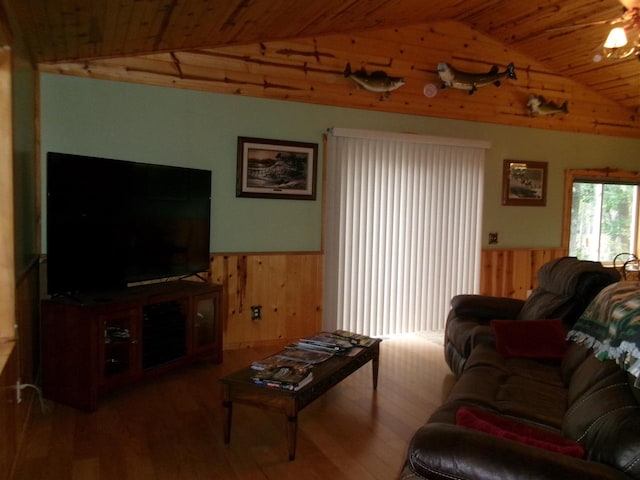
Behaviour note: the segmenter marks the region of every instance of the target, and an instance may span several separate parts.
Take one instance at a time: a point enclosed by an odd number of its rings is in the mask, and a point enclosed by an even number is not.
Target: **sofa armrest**
[[[452,308],[456,315],[461,316],[470,316],[487,320],[494,319],[515,319],[525,303],[524,300],[504,297],[495,297],[483,295],[474,295],[464,294],[454,296],[451,301]]]
[[[483,344],[495,346],[495,337],[491,327],[488,325],[479,325],[474,328],[470,337],[470,343],[472,351],[477,346]]]
[[[596,480],[629,479],[622,472],[602,464],[567,456],[483,433],[472,429],[444,423],[429,423],[420,428],[414,436],[409,447],[408,464],[403,471],[404,478],[409,478],[408,471],[414,471],[416,478],[443,479],[506,480],[526,478],[530,480],[578,479],[585,480]]]

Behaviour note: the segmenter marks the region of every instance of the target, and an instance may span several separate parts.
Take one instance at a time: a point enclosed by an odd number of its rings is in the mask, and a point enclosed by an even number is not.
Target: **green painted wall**
[[[217,252],[313,251],[321,248],[322,208],[322,189],[319,183],[317,201],[306,201],[236,198],[235,193],[237,136],[247,136],[319,143],[319,176],[322,180],[322,134],[330,127],[368,129],[487,140],[492,144],[486,159],[483,230],[483,243],[486,247],[488,231],[498,231],[500,242],[497,247],[552,247],[560,245],[564,170],[568,168],[610,167],[640,170],[640,140],[568,133],[368,111],[191,91],[49,74],[41,74],[42,169],[45,179],[46,151],[55,151],[155,163],[212,169],[213,173],[212,228],[211,251]],[[549,162],[549,187],[546,207],[517,207],[501,205],[502,162],[505,158]],[[43,240],[46,232],[46,218],[43,218]],[[43,194],[43,212],[46,212],[46,195]]]

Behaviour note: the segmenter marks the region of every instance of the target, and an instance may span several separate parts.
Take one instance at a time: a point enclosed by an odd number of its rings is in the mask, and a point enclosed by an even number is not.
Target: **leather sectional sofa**
[[[517,320],[506,315],[493,322],[482,322],[483,331],[471,345],[454,385],[446,400],[414,435],[410,443],[401,479],[474,479],[478,480],[511,479],[640,479],[640,390],[635,386],[637,379],[622,368],[619,359],[599,360],[589,345],[566,341],[567,327],[562,318]],[[496,299],[494,306],[506,304],[517,314],[519,310],[512,302]],[[492,303],[487,296],[480,304],[485,311]],[[616,283],[606,289],[616,288]]]
[[[459,374],[463,371],[466,360],[475,344],[485,342],[491,338],[490,321],[496,319],[535,320],[560,318],[567,327],[571,327],[593,299],[604,287],[620,280],[620,275],[617,270],[605,267],[599,262],[579,260],[574,257],[564,257],[550,261],[542,266],[537,273],[538,285],[526,301],[518,299],[477,295],[458,295],[451,300],[452,307],[446,322],[445,339],[445,359],[454,373]]]
[[[601,362],[586,348],[573,343],[558,365],[516,358],[505,359],[494,349],[486,345],[479,346],[472,351],[467,367],[453,388],[447,400],[415,434],[410,444],[402,479],[460,479],[493,480],[524,479],[531,480],[554,479],[562,480],[573,479],[640,479],[640,407],[638,389],[632,386],[634,381],[612,360]],[[513,423],[558,436],[583,447],[585,453],[579,458],[461,425],[457,418],[459,410],[465,407],[488,412]]]

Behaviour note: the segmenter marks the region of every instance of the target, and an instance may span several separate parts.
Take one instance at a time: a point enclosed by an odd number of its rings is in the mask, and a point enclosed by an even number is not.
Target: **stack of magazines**
[[[376,340],[370,337],[342,330],[338,330],[332,333],[324,332],[308,337],[302,338],[297,342],[289,345],[282,351],[263,359],[252,362],[251,368],[256,371],[251,377],[252,381],[258,385],[292,391],[297,391],[313,380],[313,366],[323,362],[335,355],[355,355],[364,348],[375,344]]]
[[[318,352],[298,349],[293,345],[289,345],[284,350],[273,355],[260,360],[256,360],[252,362],[251,367],[255,370],[263,370],[270,367],[284,365],[297,365],[295,364],[311,365],[318,364],[332,357],[332,353]]]
[[[324,352],[332,354],[344,354],[354,346],[349,340],[327,332],[323,332],[310,337],[301,338],[295,345],[297,348],[302,349]]]
[[[337,330],[332,334],[338,337],[349,341],[352,345],[364,347],[369,347],[373,345],[376,341],[374,338],[364,335],[351,332],[344,330]]]
[[[312,366],[295,361],[283,361],[267,367],[262,370],[256,372],[251,378],[254,383],[260,385],[285,390],[296,391],[303,387],[312,381],[313,377]]]

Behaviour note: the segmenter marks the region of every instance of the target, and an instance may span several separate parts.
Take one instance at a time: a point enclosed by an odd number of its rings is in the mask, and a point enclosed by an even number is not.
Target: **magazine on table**
[[[288,367],[295,368],[309,366],[323,362],[335,355],[350,356],[355,356],[365,347],[372,345],[376,342],[373,338],[343,330],[337,330],[332,333],[324,332],[308,337],[302,338],[297,342],[286,346],[284,350],[260,360],[256,360],[251,363],[251,368],[258,371],[263,371],[267,369]]]
[[[305,362],[300,360],[280,357],[279,353],[259,360],[254,360],[251,364],[252,369],[260,371],[264,370],[268,368],[283,367],[294,367],[305,366],[309,365],[309,362]]]
[[[268,357],[251,362],[251,368],[255,370],[263,370],[266,368],[278,366],[300,366],[311,365],[320,363],[332,357],[332,353],[327,353],[319,351],[300,349],[296,347],[296,344],[287,345],[284,350]]]
[[[304,344],[315,345],[331,350],[338,351],[344,351],[349,349],[353,346],[350,341],[327,332],[323,332],[310,337],[301,338],[299,342]]]
[[[298,344],[292,344],[287,346],[286,346],[284,351],[279,353],[278,356],[284,359],[295,360],[311,364],[316,364],[321,363],[332,357],[332,352],[324,352],[298,348]]]
[[[328,347],[317,344],[307,343],[301,341],[297,343],[290,346],[296,349],[305,351],[322,353],[331,356],[348,356],[352,357],[355,356],[365,348],[353,345],[348,348],[336,349],[332,347]]]
[[[343,338],[348,341],[352,344],[358,346],[365,347],[369,347],[373,345],[376,341],[374,338],[364,335],[344,330],[337,330],[332,333],[338,337]]]
[[[335,348],[312,343],[309,343],[301,341],[291,345],[297,349],[306,351],[326,353],[332,355],[339,353]]]
[[[313,378],[312,366],[301,364],[298,362],[292,362],[298,365],[276,366],[268,367],[261,371],[257,371],[251,378],[254,383],[260,385],[268,387],[294,391],[299,389],[311,382]]]

